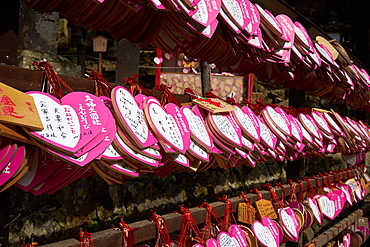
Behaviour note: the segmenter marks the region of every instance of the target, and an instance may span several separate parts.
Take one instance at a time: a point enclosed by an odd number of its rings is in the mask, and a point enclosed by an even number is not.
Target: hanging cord
[[[305,198],[303,198],[303,193],[305,190],[302,180],[299,180],[298,178],[297,182],[299,185],[299,190],[298,194],[297,199],[298,202],[302,202]]]
[[[104,96],[109,97],[111,96],[111,92],[114,87],[107,81],[103,78],[101,73],[98,73],[97,70],[93,70],[89,75],[88,79],[94,80],[94,86],[95,96]]]
[[[42,86],[41,90],[54,96],[59,99],[61,99],[64,95],[62,87],[63,85],[69,92],[73,92],[72,88],[53,70],[53,66],[45,60],[44,60],[40,62],[34,61],[32,65],[37,67],[33,68],[39,71],[43,71],[44,77]]]
[[[228,229],[232,224],[236,224],[236,221],[233,213],[234,213],[232,202],[229,200],[228,199],[227,195],[223,195],[223,196],[217,199],[225,203],[224,215],[220,231],[228,231]]]
[[[160,247],[164,246],[169,247],[171,246],[171,241],[167,227],[166,223],[164,218],[155,213],[154,210],[150,209],[151,214],[150,221],[154,222],[156,224],[157,230],[156,242],[154,246],[156,247]]]
[[[83,228],[80,228],[79,232],[79,236],[80,242],[79,247],[94,247],[93,242],[91,235],[91,233],[86,232],[81,229]]]
[[[285,188],[282,182],[278,182],[277,181],[276,186],[280,188],[282,192],[281,201],[284,206],[288,205],[287,204],[286,199]]]
[[[182,106],[180,102],[178,101],[170,90],[173,87],[168,86],[164,84],[160,84],[159,86],[156,86],[152,89],[154,90],[161,91],[163,92],[161,100],[161,105],[163,106],[169,103],[173,103],[180,107]]]
[[[189,247],[193,245],[192,242],[196,240],[198,241],[199,243],[200,237],[200,232],[198,227],[188,207],[184,207],[180,205],[179,204],[180,210],[175,213],[180,213],[183,215],[182,218],[182,222],[180,231],[180,235],[178,243],[178,247]],[[192,233],[194,233],[196,237],[196,239],[192,236]]]
[[[270,191],[272,199],[273,199],[278,206],[279,208],[283,208],[284,206],[284,205],[282,201],[278,196],[275,190],[270,183],[268,183],[262,186],[266,188]]]
[[[308,191],[307,194],[307,197],[313,198],[313,197],[315,194],[315,190],[312,185],[311,182],[310,178],[307,177],[303,179],[307,182]]]
[[[296,185],[295,181],[294,183],[292,179],[288,179],[288,182],[290,185],[291,186],[290,193],[288,201],[288,203],[290,203],[297,200],[296,191]]]
[[[148,96],[153,96],[151,92],[138,82],[137,79],[139,76],[140,75],[136,74],[132,77],[128,77],[124,78],[124,83],[128,85],[129,87],[129,91],[130,91],[132,95],[136,96],[138,94],[144,94]]]
[[[124,221],[124,217],[122,216],[121,215],[121,220],[119,224],[118,223],[118,227],[114,228],[114,230],[119,230],[122,232],[123,236],[122,247],[131,247],[136,246],[136,240],[134,235],[134,231],[138,230],[138,228],[132,228]]]
[[[204,227],[201,229],[200,234],[200,244],[204,246],[205,246],[208,239],[212,238],[216,238],[217,233],[215,228],[219,227],[222,225],[222,221],[220,217],[214,208],[206,202],[204,202],[198,207],[206,209],[206,213]]]

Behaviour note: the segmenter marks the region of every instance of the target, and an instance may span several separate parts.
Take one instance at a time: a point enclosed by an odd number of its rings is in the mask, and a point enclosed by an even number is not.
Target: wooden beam
[[[144,220],[128,224],[133,228],[138,228],[138,230],[134,232],[135,238],[138,243],[157,238],[156,237],[156,232],[157,232],[155,223],[148,220]],[[122,247],[122,233],[115,231],[112,228],[107,230],[92,233],[92,236],[94,243],[118,243],[115,245],[108,245],[112,247]],[[179,231],[182,223],[182,214],[171,213],[161,216],[165,219],[169,233],[171,233]],[[79,247],[79,243],[75,238],[66,240],[50,244],[39,246],[42,247]],[[205,220],[206,209],[197,207],[195,207],[190,209],[191,212],[197,224],[202,224]],[[222,218],[224,214],[225,203],[221,202],[214,202],[209,204],[214,208]],[[236,212],[239,203],[243,202],[243,200],[239,198],[235,197],[229,199],[232,203],[234,212]],[[270,191],[264,190],[260,190],[263,198],[267,200],[271,200],[271,195]],[[258,196],[254,194],[248,194],[248,197],[252,203],[256,202]],[[287,184],[284,187],[285,195],[288,196],[290,195],[291,186]],[[281,188],[275,187],[276,192],[280,197],[282,193]],[[340,172],[341,176],[345,179],[347,178],[347,172]],[[310,179],[312,186],[316,187],[316,182],[314,179]],[[307,182],[303,180],[303,186],[307,189]],[[326,179],[327,176],[322,177],[324,178],[319,177],[320,182],[322,183],[322,179]],[[299,192],[299,185],[297,185],[295,193]],[[333,179],[334,175],[329,175]]]

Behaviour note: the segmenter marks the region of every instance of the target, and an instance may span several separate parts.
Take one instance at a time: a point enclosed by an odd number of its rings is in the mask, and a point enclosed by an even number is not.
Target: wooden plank
[[[359,209],[354,212],[338,223],[331,227],[329,229],[318,236],[309,243],[304,246],[307,247],[315,243],[315,247],[319,247],[323,246],[328,242],[334,238],[345,229],[350,225],[354,223],[357,219],[361,217],[364,213],[362,209]]]
[[[43,72],[39,71],[21,68],[13,66],[5,65],[0,65],[0,81],[10,86],[22,91],[35,91],[33,90],[40,91],[43,80]],[[90,93],[94,92],[94,84],[92,80],[82,78],[70,77],[72,76],[59,75],[74,91],[81,91],[90,92]]]
[[[29,91],[40,91],[43,79],[43,72],[34,70],[26,69],[21,68],[7,65],[0,65],[0,81],[7,85],[24,92]],[[75,91],[82,91],[92,93],[94,93],[94,82],[89,79],[79,78],[63,75],[59,76]],[[190,102],[190,98],[188,95],[184,95],[174,94],[177,100],[181,103]],[[148,89],[153,95],[155,97],[159,99],[162,97],[163,92],[154,90]]]

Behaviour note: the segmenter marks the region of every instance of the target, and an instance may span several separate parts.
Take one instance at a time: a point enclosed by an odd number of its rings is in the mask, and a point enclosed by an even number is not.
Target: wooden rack
[[[309,247],[313,246],[316,247],[320,247],[324,245],[338,235],[349,226],[360,219],[360,217],[362,217],[364,213],[362,209],[359,209],[354,212],[324,232],[315,238],[309,243],[305,245],[305,247]]]
[[[0,67],[0,81],[21,91],[39,91],[41,87],[43,79],[43,72],[15,67],[1,64]],[[111,229],[97,232],[92,234],[93,239],[95,246],[101,246],[122,247],[122,232]],[[135,233],[135,237],[138,243],[156,238],[156,224],[148,220],[143,220],[130,224],[130,227],[139,228]],[[75,91],[81,91],[94,93],[94,84],[92,80],[61,75],[59,76]],[[165,218],[169,232],[172,233],[180,230],[182,215],[174,213],[170,213],[162,216]],[[79,247],[80,242],[76,239],[69,239],[45,245],[42,247]],[[202,224],[205,220],[205,209],[197,207],[190,209],[197,224]],[[329,232],[326,232],[315,238],[316,244],[324,244],[330,240],[327,236],[338,229],[343,229],[337,227]],[[209,203],[218,213],[223,218],[225,204],[222,202]],[[178,100],[182,103],[189,102],[190,100],[189,96],[183,95],[175,95]],[[233,209],[236,210],[238,204],[244,201],[239,198],[231,198],[229,199],[233,204]],[[260,190],[264,199],[271,200],[271,192],[264,190]],[[353,219],[354,212],[344,220],[340,222],[351,224]],[[285,195],[289,196],[291,190],[290,185],[284,185]],[[258,195],[250,194],[247,196],[253,204],[256,200]],[[149,90],[154,96],[160,99],[162,92]],[[347,179],[347,172],[340,173],[342,179]],[[282,192],[280,188],[275,188],[277,195],[281,196]],[[309,180],[314,187],[315,185],[315,179]],[[303,180],[303,185],[307,190],[307,182]],[[355,217],[361,214],[359,210]],[[299,189],[299,184],[296,189],[297,193]],[[335,175],[330,175],[332,180]],[[320,183],[323,178],[319,177]]]
[[[119,231],[115,231],[111,228],[106,230],[100,231],[92,234],[93,241],[95,246],[101,246],[122,247],[122,233]],[[138,228],[138,230],[134,232],[137,243],[142,242],[156,238],[156,232],[157,232],[155,223],[148,220],[143,220],[128,225],[133,228]],[[179,231],[181,226],[182,218],[181,214],[172,213],[161,216],[165,218],[168,230],[171,233]],[[79,247],[79,241],[75,239],[70,239],[41,246],[39,247]],[[197,224],[202,224],[205,220],[206,209],[197,207],[195,207],[190,209],[191,212]],[[209,204],[215,209],[222,218],[224,213],[225,203],[221,202],[214,202]],[[238,204],[244,202],[241,198],[234,197],[229,199],[232,203],[235,212]],[[264,190],[260,190],[261,194],[264,199],[271,200],[271,195],[270,191]],[[291,186],[287,184],[283,186],[286,197],[290,195]],[[253,194],[247,194],[252,204],[257,200],[257,195]],[[324,232],[319,239],[324,244],[334,237],[330,238],[325,238]],[[341,179],[347,179],[348,175],[347,172],[341,172],[339,175]],[[280,198],[282,194],[281,188],[275,187],[276,193]],[[321,184],[324,178],[327,180],[327,176],[319,176],[318,178]],[[312,186],[316,186],[316,182],[315,179],[309,179]],[[307,188],[307,181],[302,181],[305,191]],[[334,179],[334,175],[329,174],[331,181]],[[299,183],[296,187],[296,192],[299,192]],[[346,217],[354,220],[352,213],[349,217]],[[363,215],[359,212],[363,210],[357,210],[358,214]]]

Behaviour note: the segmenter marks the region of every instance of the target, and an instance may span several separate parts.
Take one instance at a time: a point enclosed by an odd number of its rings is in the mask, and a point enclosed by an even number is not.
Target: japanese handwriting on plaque
[[[42,130],[44,127],[42,123],[34,102],[33,97],[28,95],[9,86],[0,82],[0,122],[8,123],[25,127],[28,127],[35,130]]]
[[[257,201],[256,200],[255,204],[257,211],[260,217],[260,218],[267,217],[268,217],[272,219],[277,219],[277,215],[275,211],[271,202],[271,201],[264,199],[262,199]]]

